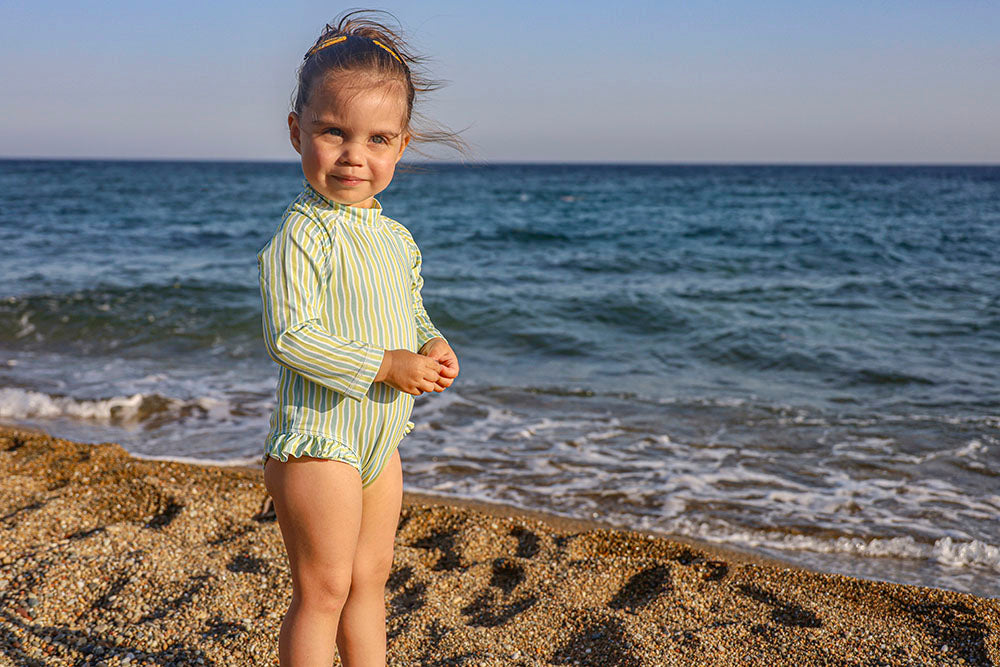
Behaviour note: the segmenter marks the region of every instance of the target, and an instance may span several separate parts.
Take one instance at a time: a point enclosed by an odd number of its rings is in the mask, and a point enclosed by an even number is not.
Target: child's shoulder
[[[317,199],[311,188],[305,187],[291,202],[286,209],[283,215],[283,221],[295,216],[301,216],[315,220],[317,222],[322,222],[322,212],[321,201]]]
[[[288,234],[297,235],[321,235],[327,237],[332,237],[335,226],[330,223],[316,199],[309,190],[305,189],[288,205],[283,214],[276,234],[284,235]]]
[[[394,233],[400,237],[408,245],[416,245],[412,235],[408,228],[398,221],[383,214],[381,217],[385,225]]]

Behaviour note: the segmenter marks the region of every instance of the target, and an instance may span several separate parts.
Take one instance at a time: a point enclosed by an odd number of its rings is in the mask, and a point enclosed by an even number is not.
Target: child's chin
[[[327,188],[319,188],[314,185],[314,188],[328,199],[341,205],[353,207],[370,208],[373,204],[373,196],[356,193],[346,192],[339,190],[332,191]]]
[[[345,200],[330,198],[340,204],[351,207],[370,208],[373,206],[374,197],[370,197],[360,200]]]

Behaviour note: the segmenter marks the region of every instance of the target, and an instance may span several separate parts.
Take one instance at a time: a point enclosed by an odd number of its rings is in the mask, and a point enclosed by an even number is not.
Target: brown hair
[[[336,72],[354,72],[367,74],[385,81],[396,81],[403,85],[406,97],[406,115],[403,129],[416,142],[433,142],[444,143],[464,154],[468,151],[466,144],[456,133],[422,118],[414,109],[414,101],[417,93],[426,93],[439,89],[443,83],[428,78],[423,67],[427,59],[413,53],[405,42],[399,28],[391,29],[377,19],[384,16],[399,25],[390,13],[373,10],[350,10],[339,15],[325,27],[320,36],[306,54],[297,74],[297,85],[293,100],[293,109],[299,115],[308,103],[310,95],[317,82]],[[419,119],[421,128],[414,128],[412,121],[414,117]]]

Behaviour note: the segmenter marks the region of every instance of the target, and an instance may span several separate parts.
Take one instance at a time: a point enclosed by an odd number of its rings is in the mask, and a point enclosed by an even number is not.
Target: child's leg
[[[337,641],[340,657],[345,667],[384,665],[386,648],[385,587],[392,563],[394,540],[399,518],[402,494],[402,478],[399,454],[394,452],[375,481],[363,490],[362,520],[354,560],[350,594],[343,608]]]
[[[265,484],[272,498],[288,556],[293,586],[292,600],[281,627],[279,639],[279,656],[281,665],[297,667],[319,665],[327,667],[334,662],[336,637],[343,607],[351,588],[352,568],[362,516],[362,490],[358,471],[346,463],[306,457],[290,458],[288,462],[269,459],[264,470]]]

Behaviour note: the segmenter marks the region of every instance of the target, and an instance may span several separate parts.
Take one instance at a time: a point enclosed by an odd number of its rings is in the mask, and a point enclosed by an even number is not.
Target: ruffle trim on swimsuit
[[[415,425],[413,421],[407,421],[403,433],[404,436],[411,432]]]
[[[262,468],[269,457],[285,462],[290,457],[297,458],[303,456],[335,460],[346,463],[360,470],[360,464],[356,451],[334,439],[305,433],[286,432],[271,435],[267,441],[261,461]]]

